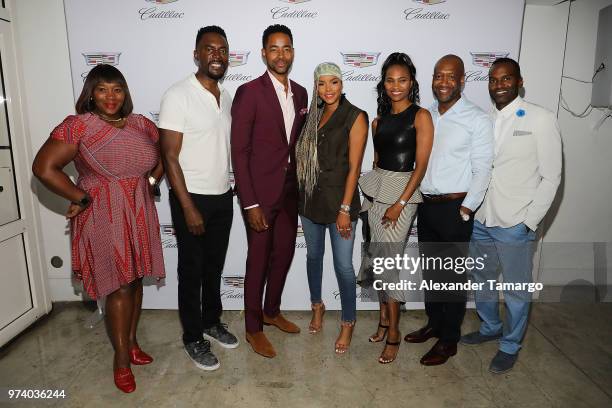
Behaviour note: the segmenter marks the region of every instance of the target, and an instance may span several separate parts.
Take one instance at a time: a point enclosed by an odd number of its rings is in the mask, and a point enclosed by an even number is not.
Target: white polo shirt
[[[182,147],[179,156],[179,163],[183,172],[187,189],[191,193],[213,195],[223,194],[229,190],[231,110],[232,100],[228,92],[219,85],[220,93],[220,107],[214,95],[204,88],[197,79],[194,73],[188,77],[173,85],[167,90],[162,99],[159,117],[159,128],[183,133]]]

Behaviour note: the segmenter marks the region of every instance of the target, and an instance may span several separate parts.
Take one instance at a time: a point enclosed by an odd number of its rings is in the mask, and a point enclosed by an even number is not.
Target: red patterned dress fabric
[[[152,122],[141,115],[132,114],[126,119],[125,126],[121,129],[114,127],[93,114],[88,113],[68,117],[52,131],[51,138],[66,143],[78,145],[78,153],[74,160],[75,166],[79,174],[77,186],[91,196],[92,202],[87,208],[71,220],[71,236],[72,268],[77,278],[82,280],[84,289],[93,300],[105,296],[140,277],[149,276],[161,278],[165,275],[158,217],[154,201],[149,189],[148,174],[156,165],[160,156],[158,144],[158,130]]]

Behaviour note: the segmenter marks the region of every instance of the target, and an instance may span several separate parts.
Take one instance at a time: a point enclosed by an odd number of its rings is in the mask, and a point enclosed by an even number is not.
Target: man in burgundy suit
[[[248,250],[245,281],[245,304],[246,338],[255,352],[270,358],[277,354],[263,332],[263,325],[273,325],[288,333],[299,333],[300,329],[281,315],[280,308],[281,298],[286,278],[294,253],[297,228],[297,184],[295,166],[295,143],[306,117],[307,93],[303,87],[288,79],[294,55],[292,32],[284,25],[272,25],[263,32],[262,58],[266,61],[267,71],[260,77],[239,87],[236,92],[232,107],[231,151],[237,190],[247,227]]]

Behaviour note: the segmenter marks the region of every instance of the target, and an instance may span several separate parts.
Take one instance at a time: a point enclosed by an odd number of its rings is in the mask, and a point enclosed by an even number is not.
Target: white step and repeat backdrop
[[[269,24],[285,24],[293,31],[295,55],[291,78],[312,91],[312,71],[319,62],[330,61],[337,63],[343,70],[345,93],[350,101],[368,112],[371,119],[375,117],[376,107],[375,88],[383,61],[391,52],[400,51],[407,53],[414,60],[421,89],[421,105],[428,107],[432,102],[431,77],[435,60],[450,52],[464,59],[466,70],[466,85],[464,91],[467,97],[489,112],[491,105],[487,91],[487,72],[491,62],[502,55],[518,59],[524,0],[228,0],[224,1],[190,0],[64,0],[66,12],[75,100],[81,92],[84,78],[92,67],[100,63],[114,64],[126,76],[137,112],[157,121],[161,96],[168,87],[196,70],[192,57],[197,29],[207,25],[219,25],[226,31],[230,47],[230,67],[222,85],[233,95],[238,86],[259,76],[266,70],[260,54],[262,32]],[[162,200],[158,204],[167,276],[163,285],[153,285],[145,287],[144,308],[177,309],[176,248],[166,190],[164,184]],[[225,309],[243,309],[243,287],[247,246],[244,226],[237,203],[221,288]],[[306,247],[302,231],[299,226],[296,251],[283,296],[283,308],[291,310],[310,309],[305,266]],[[328,309],[338,309],[340,304],[329,243],[326,251],[323,297]],[[372,144],[369,140],[364,161],[364,170],[368,170],[373,157]],[[356,271],[360,262],[360,236],[353,251]],[[377,304],[358,301],[358,309],[375,309]]]

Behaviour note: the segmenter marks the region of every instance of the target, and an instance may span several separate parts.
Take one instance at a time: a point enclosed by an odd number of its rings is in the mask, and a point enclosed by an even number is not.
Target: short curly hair
[[[196,36],[195,46],[196,50],[201,39],[205,34],[210,33],[214,33],[218,34],[223,37],[227,42],[227,37],[225,32],[221,27],[214,25],[209,25],[211,26],[206,26],[199,29]]]
[[[492,64],[489,71],[493,70],[496,65],[503,64],[507,64],[512,66],[515,71],[516,74],[519,79],[522,79],[521,71],[520,66],[518,62],[511,58],[506,57],[502,57],[495,60]]]
[[[291,30],[287,26],[280,24],[275,24],[267,27],[264,31],[262,37],[262,44],[263,48],[265,48],[270,35],[276,33],[281,33],[286,34],[290,39],[292,45],[293,43],[293,38]]]

